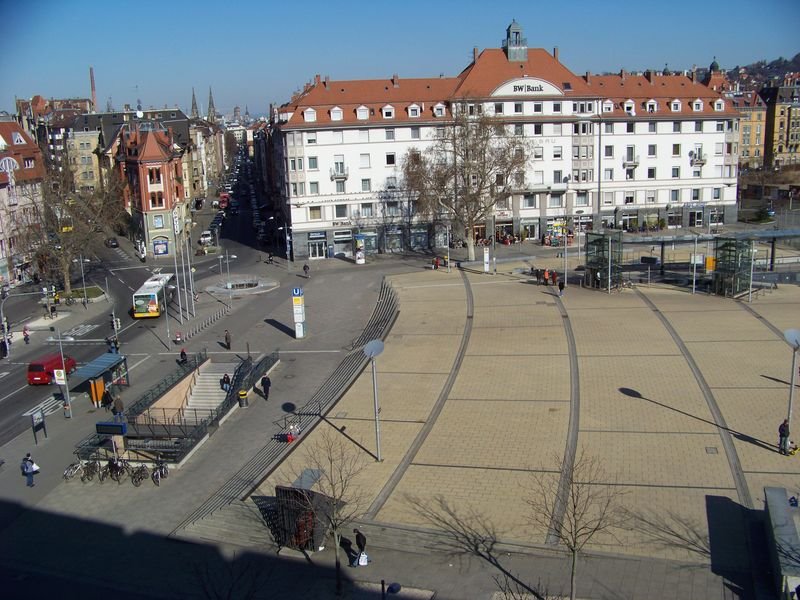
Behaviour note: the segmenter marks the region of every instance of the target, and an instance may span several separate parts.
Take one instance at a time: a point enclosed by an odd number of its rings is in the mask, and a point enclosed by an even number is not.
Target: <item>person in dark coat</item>
[[[225,330],[224,336],[224,340],[226,348],[229,350],[231,349],[231,336],[228,330]]]
[[[563,295],[565,285],[563,280],[559,280],[558,283],[559,297],[562,297]]]
[[[268,375],[265,374],[261,380],[261,384],[265,399],[269,398],[270,389],[271,385],[271,381]]]
[[[784,455],[788,455],[788,448],[789,438],[790,432],[788,419],[784,419],[778,430],[779,434],[779,453]]]
[[[361,531],[361,530],[356,528],[352,531],[355,533],[355,539],[359,554],[365,552],[366,544],[366,537]]]

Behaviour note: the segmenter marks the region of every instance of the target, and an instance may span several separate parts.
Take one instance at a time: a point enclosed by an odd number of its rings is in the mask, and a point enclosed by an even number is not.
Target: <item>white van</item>
[[[201,244],[206,245],[210,245],[213,241],[213,236],[211,232],[212,231],[207,230],[202,232],[199,239]]]

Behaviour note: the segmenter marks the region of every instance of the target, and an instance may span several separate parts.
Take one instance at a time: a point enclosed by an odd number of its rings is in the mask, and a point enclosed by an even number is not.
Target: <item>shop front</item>
[[[327,233],[324,231],[312,231],[307,234],[308,243],[308,259],[324,259],[327,254]]]
[[[638,213],[629,211],[623,211],[620,216],[621,228],[625,231],[637,231],[639,222]]]
[[[354,255],[353,244],[353,234],[351,229],[338,229],[333,231],[334,252],[334,256],[341,256],[349,258]]]
[[[415,227],[410,230],[410,240],[409,240],[411,249],[418,250],[427,250],[429,247],[429,233],[427,228]]]
[[[498,218],[495,222],[495,232],[494,232],[497,243],[512,243],[514,239],[514,232],[513,221],[505,218],[502,219]]]
[[[390,226],[385,229],[385,240],[384,238],[386,252],[393,253],[398,253],[403,251],[403,234],[402,229],[398,226]]]
[[[378,235],[376,229],[370,229],[366,230],[362,230],[359,234],[363,236],[364,247],[364,251],[366,255],[370,255],[377,254],[378,250]]]
[[[521,233],[524,240],[538,240],[539,236],[538,232],[539,232],[538,220],[532,219],[522,219],[520,222]]]
[[[683,227],[683,219],[682,210],[678,209],[667,209],[667,225],[668,229],[675,229]]]

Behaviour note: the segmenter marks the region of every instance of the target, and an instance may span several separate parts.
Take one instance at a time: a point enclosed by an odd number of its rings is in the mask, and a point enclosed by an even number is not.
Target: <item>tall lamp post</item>
[[[83,304],[85,308],[88,302],[86,290],[84,271],[84,262],[90,262],[89,259],[84,259],[81,253],[79,259],[75,259],[71,262],[80,262],[80,266],[82,282],[83,292]]]
[[[447,272],[450,273],[450,243],[451,237],[450,224],[449,219],[446,226],[447,237],[446,235],[447,251]],[[445,215],[448,213],[445,206],[441,200],[437,200],[444,211]]]
[[[382,462],[380,437],[379,406],[376,367],[375,358],[383,352],[384,344],[381,340],[376,339],[367,343],[363,349],[365,356],[371,360],[373,385],[374,412],[376,439],[376,458],[377,462]]]
[[[790,384],[788,411],[788,419],[791,424],[793,403],[797,372],[798,353],[800,350],[800,329],[789,329],[784,332],[784,337],[787,342],[792,347],[793,351]]]
[[[59,328],[51,326],[49,331],[57,333],[61,362],[61,366],[64,371],[64,394],[66,415],[68,418],[72,418],[71,400],[70,402],[69,386],[67,378],[66,366],[64,361],[64,357],[61,332]]]

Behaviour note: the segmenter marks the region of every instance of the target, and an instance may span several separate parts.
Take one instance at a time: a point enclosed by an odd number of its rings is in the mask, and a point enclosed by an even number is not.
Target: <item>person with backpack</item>
[[[26,483],[27,487],[35,487],[34,476],[39,471],[38,467],[32,458],[30,453],[27,453],[23,459],[21,465],[22,474],[26,476]]]

